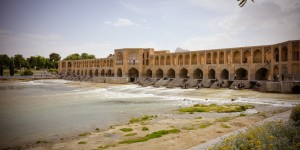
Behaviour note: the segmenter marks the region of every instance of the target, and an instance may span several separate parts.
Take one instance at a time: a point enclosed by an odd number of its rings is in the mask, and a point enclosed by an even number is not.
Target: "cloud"
[[[23,37],[28,38],[32,40],[39,41],[57,41],[62,40],[62,37],[60,35],[56,34],[39,35],[33,34],[24,34],[21,36],[25,36]]]
[[[106,21],[103,23],[110,25],[112,25],[116,27],[125,27],[136,26],[140,26],[140,24],[138,24],[128,19],[124,18],[120,18],[115,21],[114,22],[110,21]]]
[[[237,40],[226,33],[219,33],[217,34],[204,37],[192,37],[186,40],[180,44],[180,47],[191,50],[196,50],[203,49],[201,50],[212,49],[223,48],[230,47],[234,47],[238,45],[239,45],[240,41],[238,40]]]

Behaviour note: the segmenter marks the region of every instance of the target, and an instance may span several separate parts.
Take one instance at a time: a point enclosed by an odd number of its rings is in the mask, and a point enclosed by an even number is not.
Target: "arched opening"
[[[213,59],[212,57],[213,62],[211,63],[216,64],[217,64],[218,57],[217,56],[217,52],[213,52]]]
[[[223,69],[221,72],[221,77],[220,75],[221,79],[223,79],[228,80],[229,78],[229,71],[227,69]]]
[[[246,63],[250,63],[251,58],[251,54],[249,50],[247,50],[243,52],[243,61],[241,62]]]
[[[168,78],[175,78],[175,70],[173,69],[169,69],[167,75]]]
[[[233,54],[233,63],[235,64],[239,64],[241,61],[241,55],[239,51],[235,51]]]
[[[109,69],[107,72],[107,76],[110,77],[112,76],[112,71]]]
[[[197,65],[197,56],[198,55],[194,54],[192,56],[192,65]]]
[[[72,67],[72,63],[70,62],[68,62],[68,67]]]
[[[190,55],[188,53],[185,57],[185,65],[189,65],[190,63]]]
[[[99,72],[98,74],[98,69],[96,69],[95,72],[95,76],[97,76],[98,78]]]
[[[88,74],[86,69],[85,72],[85,76],[89,75]]]
[[[161,56],[160,61],[160,65],[165,65],[165,57],[163,56]]]
[[[157,55],[155,58],[155,65],[158,66],[159,64],[159,57]]]
[[[134,82],[136,79],[137,78],[139,77],[139,71],[137,69],[133,68],[131,68],[130,70],[129,68],[128,75],[128,76],[130,80],[130,82]]]
[[[77,70],[77,74],[79,77],[80,73],[80,70]]]
[[[156,78],[161,79],[159,78],[163,78],[163,70],[159,69],[156,71]]]
[[[183,67],[180,71],[179,77],[182,78],[188,78],[188,70],[184,68]]]
[[[93,76],[92,71],[93,70],[89,70],[89,76]]]
[[[206,62],[206,64],[211,64],[211,53],[207,53]]]
[[[146,72],[146,77],[152,78],[152,72],[149,68]]]
[[[274,52],[274,56],[275,62],[279,62],[279,49],[277,48],[275,48]]]
[[[117,77],[122,77],[122,70],[119,68],[117,71]]]
[[[273,71],[273,75],[275,75],[279,74],[279,68],[276,64],[276,66],[274,66]]]
[[[211,79],[215,79],[215,70],[214,69],[210,69],[208,73],[208,78]]]
[[[105,76],[105,70],[103,70],[105,69],[101,70],[101,76]]]
[[[81,70],[81,76],[84,76],[84,72],[85,71]]]
[[[183,56],[181,55],[179,55],[178,60],[178,65],[183,65]]]
[[[297,86],[292,87],[292,93],[295,94],[300,94],[300,86],[299,85],[295,85]]]
[[[219,55],[219,64],[224,64],[224,52],[220,52]]]
[[[262,54],[261,50],[255,50],[253,54],[253,63],[262,63]]]
[[[166,65],[171,65],[171,58],[172,57],[168,56],[166,58]]]
[[[200,65],[201,64],[205,64],[205,58],[203,53],[200,53],[199,60]]]
[[[247,70],[243,68],[240,68],[236,70],[236,79],[239,80],[248,80],[248,71]]]
[[[283,61],[287,61],[288,59],[288,50],[286,46],[284,46],[281,51],[281,60]]]
[[[193,78],[196,79],[203,79],[203,71],[202,70],[198,68],[199,69],[194,70],[193,74]]]
[[[269,72],[269,70],[265,68],[261,68],[257,70],[255,74],[255,80],[268,80]]]

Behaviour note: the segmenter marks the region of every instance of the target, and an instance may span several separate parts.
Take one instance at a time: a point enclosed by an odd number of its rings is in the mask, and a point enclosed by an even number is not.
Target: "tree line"
[[[9,72],[12,77],[15,74],[16,70],[25,69],[24,73],[26,74],[24,75],[32,75],[32,72],[28,70],[33,69],[39,70],[42,69],[48,69],[48,71],[53,72],[57,72],[58,64],[58,63],[61,59],[60,55],[56,53],[51,53],[48,58],[46,58],[42,56],[31,56],[27,58],[24,58],[23,55],[19,54],[13,55],[15,56],[10,57],[6,54],[1,54],[0,57],[0,76],[3,76],[4,72],[5,69],[9,69]],[[72,60],[91,59],[95,59],[95,55],[90,54],[86,53],[78,54],[79,53],[75,53],[67,56],[64,60]]]

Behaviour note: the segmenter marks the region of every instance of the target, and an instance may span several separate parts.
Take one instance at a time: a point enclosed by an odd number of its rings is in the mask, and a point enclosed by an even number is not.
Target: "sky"
[[[125,48],[153,48],[156,50],[169,50],[172,52],[179,47],[183,49],[194,50],[199,50],[236,47],[262,45],[274,44],[290,40],[300,40],[300,0],[255,0],[255,2],[248,0],[247,4],[241,8],[236,0],[0,0],[0,54],[7,54],[11,56],[17,54],[21,54],[25,57],[41,55],[47,58],[51,52],[59,53],[63,58],[72,53],[81,53],[86,52],[90,54],[94,54],[97,58],[103,58],[114,52],[114,49]]]

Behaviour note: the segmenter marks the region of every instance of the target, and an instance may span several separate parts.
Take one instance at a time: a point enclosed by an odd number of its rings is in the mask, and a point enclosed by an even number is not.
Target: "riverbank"
[[[290,94],[281,94],[261,93],[249,90],[209,89],[202,89],[198,90],[190,89],[173,89],[146,87],[141,87],[134,85],[116,85],[85,82],[75,82],[69,81],[63,84],[69,87],[78,87],[72,90],[80,92],[66,95],[62,93],[65,98],[69,95],[81,96],[82,102],[87,101],[86,96],[91,95],[96,101],[91,101],[93,105],[97,105],[96,109],[104,109],[96,104],[102,101],[100,97],[102,95],[106,97],[109,95],[119,99],[117,101],[113,99],[109,100],[104,98],[103,104],[107,107],[115,103],[120,107],[144,107],[134,111],[135,115],[129,115],[138,118],[143,121],[135,121],[138,119],[126,118],[119,120],[115,123],[109,124],[112,127],[94,126],[76,129],[81,132],[67,136],[61,136],[57,133],[56,139],[42,138],[20,146],[11,147],[11,148],[32,149],[102,149],[106,148],[115,149],[133,149],[140,146],[144,149],[153,149],[157,148],[162,149],[187,149],[206,142],[228,133],[250,125],[281,112],[286,111],[299,102],[299,96]],[[179,112],[178,108],[192,106],[199,103],[204,104],[211,104],[215,103],[220,105],[227,104],[250,104],[256,107],[245,112],[225,113],[206,112],[184,113]],[[162,98],[166,101],[174,100],[177,103],[158,103],[158,105],[175,105],[170,107],[152,109],[148,111],[141,112],[146,105],[136,105],[141,103],[145,104],[152,103],[153,100],[147,101],[135,98],[145,97],[143,99],[150,97],[157,99]],[[149,135],[153,135],[153,133],[164,133],[161,137],[130,144],[120,144],[125,141],[135,139]],[[165,132],[177,130],[175,133],[165,134]],[[44,81],[40,81],[32,84],[39,84],[44,83]],[[125,115],[123,111],[119,111],[119,115]],[[83,123],[83,118],[78,118]],[[92,96],[96,94],[102,94],[98,96]],[[125,104],[134,104],[127,106]],[[59,95],[54,97],[57,99]],[[80,111],[80,113],[91,112],[85,112]],[[79,102],[78,100],[72,102]],[[125,98],[129,100],[121,99]]]
[[[246,115],[246,112],[238,113],[196,113],[192,114],[186,113],[180,113],[175,110],[169,113],[159,114],[148,115],[151,118],[132,123],[128,119],[128,124],[118,125],[114,125],[109,129],[96,129],[93,131],[85,132],[72,139],[60,139],[60,141],[40,141],[35,144],[26,146],[26,148],[33,149],[107,149],[105,148],[114,149],[134,149],[138,147],[145,149],[187,149],[192,147],[209,141],[226,134],[247,126],[252,125],[257,122],[280,113],[288,110],[290,108],[282,107],[277,108],[261,105],[256,105],[255,109],[260,113]],[[177,128],[180,132],[163,136],[159,138],[152,139],[147,141],[128,144],[121,144],[122,142],[130,139],[134,139],[145,136],[154,132],[165,130],[171,130]],[[121,131],[126,129],[130,132]],[[144,115],[139,118],[145,117]]]

